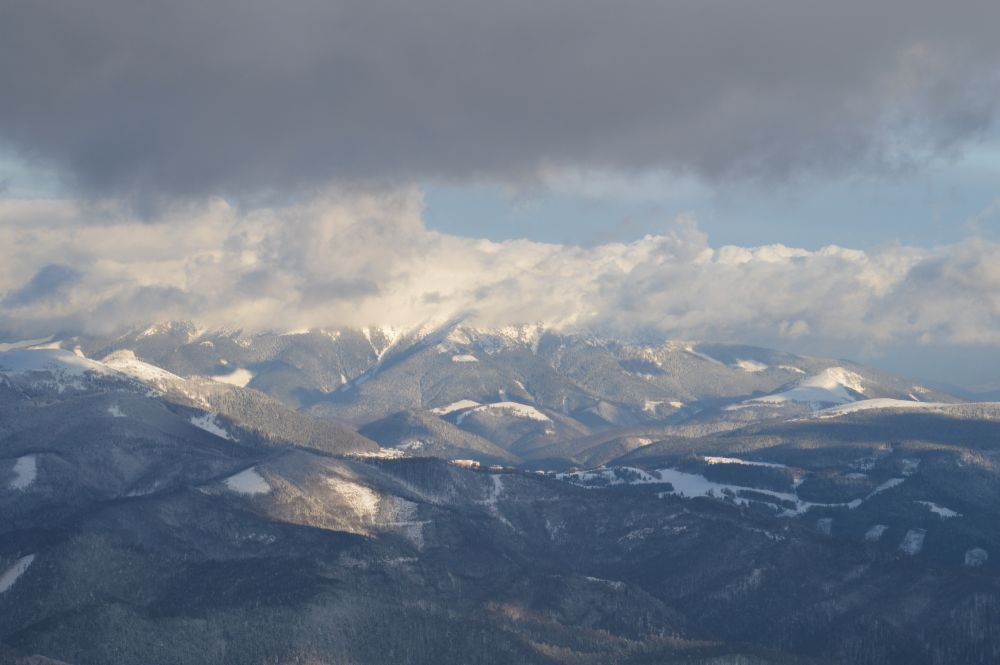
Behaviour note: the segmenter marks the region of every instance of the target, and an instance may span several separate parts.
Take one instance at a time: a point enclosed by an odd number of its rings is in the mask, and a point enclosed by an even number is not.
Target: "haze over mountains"
[[[2,659],[23,664],[32,653],[67,663],[251,663],[632,662],[723,663],[988,663],[996,654],[1000,592],[993,553],[1000,551],[999,404],[968,402],[901,378],[849,363],[745,346],[673,341],[641,343],[530,326],[478,329],[456,322],[414,329],[350,328],[251,334],[200,329],[191,323],[166,322],[109,337],[37,340],[5,345],[0,353],[1,481],[0,599]]]

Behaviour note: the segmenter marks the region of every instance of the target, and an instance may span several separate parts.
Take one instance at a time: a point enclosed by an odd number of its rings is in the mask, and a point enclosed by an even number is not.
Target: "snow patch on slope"
[[[37,477],[37,461],[35,455],[27,455],[18,458],[15,463],[13,469],[15,477],[9,484],[10,489],[15,490],[24,490],[31,486],[35,481]]]
[[[964,565],[971,567],[982,567],[988,559],[988,554],[987,550],[978,547],[967,550],[964,557]]]
[[[360,520],[367,522],[373,522],[378,514],[379,503],[380,499],[379,495],[367,486],[338,477],[331,477],[326,479],[326,483]]]
[[[457,419],[456,424],[461,424],[464,419],[471,414],[491,410],[496,410],[516,417],[543,422],[551,422],[550,418],[536,408],[526,404],[510,401],[499,402],[481,405],[471,409],[461,414]]]
[[[160,385],[165,383],[184,382],[183,378],[159,367],[141,360],[137,358],[132,350],[118,350],[102,359],[104,365],[144,383],[155,385]]]
[[[869,493],[865,498],[865,501],[883,492],[893,488],[904,482],[905,478],[891,478],[877,486],[871,493]]]
[[[719,360],[701,352],[695,350],[694,345],[690,344],[685,344],[679,348],[691,355],[714,364],[724,366],[726,365]],[[673,346],[668,346],[668,350],[674,350]]]
[[[192,416],[190,419],[191,424],[203,430],[227,440],[235,440],[229,432],[219,425],[216,414],[206,413],[199,416]]]
[[[874,525],[865,533],[864,540],[868,542],[877,542],[880,540],[887,529],[887,525],[879,524]]]
[[[932,512],[946,519],[948,518],[961,517],[961,513],[939,505],[930,501],[917,501],[917,503],[924,505]]]
[[[19,559],[0,576],[0,594],[8,591],[20,577],[24,574],[35,558],[35,554],[30,554]]]
[[[445,406],[430,409],[430,412],[440,416],[445,415],[464,409],[476,407],[480,406],[480,403],[473,400],[464,399],[449,404]]]
[[[269,493],[272,488],[262,476],[252,467],[227,478],[223,482],[229,490],[239,494],[251,496]]]
[[[220,375],[214,375],[209,377],[211,380],[222,383],[239,387],[246,387],[255,375],[250,371],[244,368],[239,368],[228,374]]]
[[[481,503],[486,506],[491,515],[509,527],[513,529],[513,525],[500,511],[499,501],[503,494],[505,489],[502,477],[497,474],[490,474],[491,481],[486,498]]]
[[[922,550],[927,531],[923,529],[909,529],[898,547],[901,551],[911,556],[918,554]]]
[[[823,409],[817,413],[817,417],[835,417],[851,413],[879,409],[919,409],[930,410],[954,405],[945,403],[912,401],[888,398],[875,398],[871,399],[861,400],[848,404]]]
[[[706,456],[702,459],[709,465],[722,464],[733,464],[765,467],[778,468],[787,468],[787,465],[776,463],[761,462],[729,457],[713,456]]]
[[[593,489],[621,485],[672,484],[673,490],[661,494],[672,494],[686,498],[704,497],[728,500],[737,505],[747,506],[754,501],[762,501],[761,496],[769,497],[776,506],[780,507],[782,516],[789,517],[803,514],[814,508],[840,508],[855,509],[874,496],[903,482],[904,478],[893,478],[878,487],[863,499],[855,499],[849,502],[824,504],[811,502],[800,499],[796,492],[781,492],[763,488],[743,486],[712,481],[702,475],[669,468],[663,468],[649,471],[632,467],[612,467],[586,471],[554,474],[556,478]],[[718,460],[728,460],[736,458],[714,458]],[[799,481],[793,484],[793,489],[799,485]],[[781,466],[761,463],[766,466]]]

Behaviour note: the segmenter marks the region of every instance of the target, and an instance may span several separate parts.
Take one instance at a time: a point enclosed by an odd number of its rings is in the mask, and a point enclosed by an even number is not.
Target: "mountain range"
[[[200,329],[192,323],[170,321],[106,337],[57,337],[0,344],[0,662],[96,664],[137,663],[712,663],[992,663],[1000,659],[1000,577],[991,554],[1000,550],[1000,403],[974,402],[847,361],[804,357],[751,346],[670,340],[627,340],[531,325],[481,330],[458,321],[403,330],[385,327],[260,333]]]

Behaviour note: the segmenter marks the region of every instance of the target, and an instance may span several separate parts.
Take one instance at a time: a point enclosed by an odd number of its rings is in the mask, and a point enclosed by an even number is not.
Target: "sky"
[[[483,325],[535,322],[618,335],[735,341],[852,359],[920,378],[974,388],[1000,387],[1000,43],[994,35],[1000,12],[996,2],[897,0],[879,2],[562,0],[489,2],[349,0],[179,0],[161,3],[6,0],[0,17],[0,337],[19,338],[61,333],[105,333],[170,317],[244,329],[380,324],[411,325],[460,315]]]

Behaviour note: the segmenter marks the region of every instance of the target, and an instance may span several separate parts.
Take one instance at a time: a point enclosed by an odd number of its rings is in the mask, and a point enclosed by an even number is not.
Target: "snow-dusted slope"
[[[875,398],[862,400],[847,404],[826,408],[819,411],[814,415],[821,418],[831,418],[864,411],[879,410],[935,411],[956,413],[972,408],[996,410],[1000,410],[1000,402],[978,402],[962,403],[926,402],[888,398]]]
[[[864,378],[857,373],[841,367],[831,367],[800,381],[795,387],[785,391],[745,401],[730,408],[737,408],[754,405],[782,405],[790,402],[811,405],[814,409],[824,405],[832,405],[852,403],[865,393]]]
[[[110,368],[127,375],[141,382],[158,387],[177,382],[184,382],[183,378],[156,366],[138,359],[132,350],[119,350],[102,359],[103,364]]]
[[[515,417],[543,422],[549,422],[551,419],[536,408],[529,405],[511,401],[504,401],[476,406],[460,414],[455,424],[461,424],[469,415],[486,411],[498,411],[506,415],[510,415]]]
[[[63,377],[80,377],[89,372],[97,374],[109,374],[108,368],[102,364],[62,349],[53,348],[15,349],[0,353],[0,372],[10,375],[21,375],[38,372],[46,372]]]

